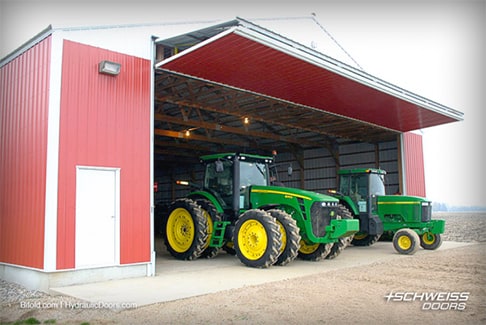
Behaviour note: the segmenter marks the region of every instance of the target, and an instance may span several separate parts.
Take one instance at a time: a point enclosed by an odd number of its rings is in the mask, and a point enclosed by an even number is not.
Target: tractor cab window
[[[206,170],[204,182],[204,187],[217,197],[219,197],[230,207],[232,202],[233,188],[233,162],[230,160],[216,160],[218,161],[211,162],[206,165]]]
[[[366,212],[368,208],[367,206],[368,196],[368,174],[351,174],[347,175],[341,175],[339,192],[346,196],[349,196],[358,207],[360,212]]]
[[[252,185],[263,185],[263,186],[267,185],[267,169],[265,164],[261,163],[241,161],[240,164],[240,189],[244,189]]]
[[[265,164],[261,163],[244,161],[240,161],[240,200],[239,207],[243,209],[248,209],[250,204],[249,193],[249,187],[253,185],[267,185],[267,167]]]
[[[366,202],[368,195],[368,174],[359,174],[355,175],[341,176],[340,192],[344,194],[345,196],[349,196],[352,200],[358,204],[361,202]]]
[[[370,195],[386,195],[385,192],[385,184],[384,175],[370,173]]]
[[[350,192],[349,196],[354,200],[352,201],[359,202],[365,200],[366,202],[368,195],[368,176],[367,174],[363,174],[361,175],[357,175],[352,177],[351,180],[350,188]]]
[[[351,177],[349,176],[342,175],[340,178],[340,181],[339,192],[346,196],[349,196],[349,190]]]

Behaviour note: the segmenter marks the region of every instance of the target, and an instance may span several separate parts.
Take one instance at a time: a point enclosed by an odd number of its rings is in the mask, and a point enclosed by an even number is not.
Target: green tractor
[[[334,196],[349,210],[354,217],[360,221],[360,231],[353,236],[352,244],[356,246],[369,246],[379,240],[382,234],[391,234],[394,247],[400,254],[414,254],[420,246],[431,251],[439,248],[442,242],[441,235],[445,228],[445,220],[431,220],[432,204],[424,198],[412,196],[390,195],[385,195],[385,170],[369,168],[363,169],[340,170],[338,173],[339,177],[339,191],[328,191]]]
[[[298,256],[305,260],[317,260],[336,257],[348,243],[346,239],[353,235],[359,228],[359,222],[349,215],[341,216],[348,211],[339,204],[339,200],[327,195],[297,189],[271,185],[270,167],[274,157],[229,153],[203,156],[200,161],[205,165],[204,178],[202,188],[188,182],[178,181],[180,185],[191,185],[197,189],[184,198],[175,200],[171,205],[167,216],[163,221],[163,230],[166,246],[172,256],[181,260],[191,260],[201,257],[214,257],[221,248],[236,255],[245,266],[266,268],[272,265],[286,265]]]

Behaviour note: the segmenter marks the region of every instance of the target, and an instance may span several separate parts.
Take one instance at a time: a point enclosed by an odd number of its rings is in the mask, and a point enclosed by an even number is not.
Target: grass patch
[[[54,319],[45,320],[43,323],[37,319],[33,317],[23,320],[19,320],[15,322],[11,322],[3,323],[5,322],[0,322],[0,325],[23,325],[42,324],[56,324],[57,321]]]
[[[30,317],[32,318],[29,318],[25,320],[18,321],[12,324],[15,324],[13,325],[30,324],[41,324],[41,322],[35,318],[34,317]]]

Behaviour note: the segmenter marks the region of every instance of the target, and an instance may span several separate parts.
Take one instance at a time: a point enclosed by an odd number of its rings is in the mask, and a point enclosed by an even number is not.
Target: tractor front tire
[[[329,254],[326,257],[326,259],[333,259],[337,257],[346,247],[348,247],[353,239],[354,235],[350,235],[352,236],[343,237],[339,238],[337,242],[333,244]],[[339,204],[338,207],[338,218],[345,220],[348,220],[353,219],[353,215],[351,213],[344,205]]]
[[[279,256],[282,243],[280,228],[275,219],[269,213],[262,210],[254,209],[247,211],[241,215],[236,222],[234,232],[233,239],[234,247],[236,254],[242,263],[250,267],[263,268],[267,268],[276,263]]]
[[[276,265],[283,266],[291,262],[297,257],[300,246],[301,237],[299,233],[299,229],[296,222],[291,215],[281,210],[276,209],[272,209],[267,212],[277,220],[277,224],[279,225],[282,238],[282,246],[280,250],[280,254],[275,264]]]
[[[420,239],[417,233],[411,229],[407,228],[404,228],[397,231],[394,236],[393,241],[393,245],[396,251],[401,254],[412,255],[419,249],[420,245]]]
[[[192,260],[198,258],[204,250],[208,234],[206,218],[205,218],[201,209],[193,200],[187,199],[178,199],[172,203],[169,209],[169,214],[165,221],[164,228],[165,232],[164,237],[168,252],[177,259],[182,260]]]
[[[434,250],[438,249],[441,245],[442,243],[442,239],[440,234],[435,234],[428,232],[427,232],[420,236],[420,243],[421,247],[427,250]]]

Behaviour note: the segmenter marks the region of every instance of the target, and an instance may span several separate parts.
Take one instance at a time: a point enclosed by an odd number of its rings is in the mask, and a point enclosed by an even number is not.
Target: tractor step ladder
[[[213,231],[211,239],[209,245],[211,247],[222,247],[226,228],[231,222],[227,221],[215,221],[213,224]]]

